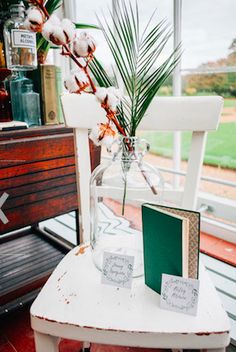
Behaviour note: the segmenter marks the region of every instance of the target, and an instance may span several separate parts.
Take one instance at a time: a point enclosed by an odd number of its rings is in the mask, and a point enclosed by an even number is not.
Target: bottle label
[[[35,49],[36,47],[36,34],[27,30],[24,30],[14,29],[11,31],[12,41],[12,47],[19,48],[28,48]]]

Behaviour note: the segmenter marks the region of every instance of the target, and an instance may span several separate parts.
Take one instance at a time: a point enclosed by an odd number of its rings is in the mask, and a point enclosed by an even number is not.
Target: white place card
[[[134,262],[134,256],[122,255],[110,252],[104,252],[103,258],[102,275],[101,280],[102,284],[106,284],[124,288],[131,288],[132,282],[132,278]]]
[[[160,305],[161,308],[186,314],[192,315],[196,315],[197,311],[199,291],[199,280],[186,278],[164,274],[162,274],[161,298]]]

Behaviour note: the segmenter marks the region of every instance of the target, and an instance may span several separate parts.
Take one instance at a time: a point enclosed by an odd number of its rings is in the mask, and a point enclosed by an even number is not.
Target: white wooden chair
[[[100,274],[93,264],[89,245],[83,244],[69,252],[58,266],[31,307],[31,325],[35,332],[36,352],[58,352],[58,342],[60,337],[84,341],[117,345],[143,347],[209,349],[223,351],[229,342],[229,324],[228,319],[214,288],[203,267],[200,268],[200,292],[198,313],[196,317],[181,314],[159,309],[160,296],[144,285],[144,278],[134,279],[131,291],[100,284]],[[185,208],[195,208],[197,192],[207,132],[217,128],[222,105],[222,97],[173,97],[155,99],[140,127],[147,130],[172,131],[179,130],[186,131],[192,131],[193,135],[184,193],[177,197]],[[88,142],[88,129],[93,127],[96,123],[106,119],[103,111],[93,96],[63,95],[62,100],[63,108],[67,126],[75,128],[75,137],[76,153],[78,157],[78,191],[81,207],[82,229],[82,241],[87,241],[89,237],[89,187],[90,165]],[[166,197],[170,196],[167,191]]]

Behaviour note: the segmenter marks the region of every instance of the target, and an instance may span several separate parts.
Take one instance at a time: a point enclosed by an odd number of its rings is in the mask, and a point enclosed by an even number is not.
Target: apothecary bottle
[[[12,70],[23,70],[23,71],[35,69],[37,68],[36,34],[25,29],[24,30],[24,26],[25,8],[23,2],[18,3],[10,6],[10,13],[11,17],[5,22],[4,27],[4,37],[6,56],[7,63],[7,67]]]
[[[24,120],[28,125],[29,127],[34,126],[39,126],[40,124],[40,101],[39,94],[33,91],[33,85],[32,83],[28,83],[24,85],[23,89],[22,100],[23,108],[24,108],[23,112],[24,116]]]
[[[24,121],[24,112],[25,106],[24,108],[23,102],[22,95],[23,97],[24,88],[26,84],[31,84],[32,80],[28,78],[26,78],[23,71],[13,71],[11,76],[6,79],[5,82],[5,86],[8,92],[10,92],[11,102],[13,120],[18,121]]]

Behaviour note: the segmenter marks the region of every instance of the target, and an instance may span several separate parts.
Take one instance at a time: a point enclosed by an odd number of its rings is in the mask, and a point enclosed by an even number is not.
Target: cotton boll
[[[105,103],[107,104],[108,107],[111,111],[116,112],[117,108],[118,103],[119,105],[120,99],[120,91],[114,87],[110,87],[108,88],[100,87],[102,88],[97,88],[97,90],[95,94],[97,98],[101,103]],[[107,99],[107,101],[105,102],[105,99]]]
[[[43,27],[42,34],[46,40],[50,41],[50,35],[54,32],[54,28],[60,26],[60,19],[54,14],[52,15],[51,15],[49,19],[44,23]]]
[[[110,151],[112,145],[115,139],[113,136],[109,135],[105,135],[103,139],[102,140],[102,145],[103,145],[108,149],[106,150]]]
[[[78,39],[87,43],[88,47],[89,54],[90,53],[91,53],[95,51],[96,47],[96,42],[94,38],[89,34],[87,32],[83,32],[79,35]]]
[[[76,38],[73,43],[73,50],[75,55],[79,57],[87,57],[88,55],[88,47],[87,42],[83,41],[80,41],[79,38]]]
[[[52,14],[49,19],[48,22],[49,20],[51,24],[55,26],[60,26],[61,21],[60,20],[57,15],[53,14]]]
[[[67,77],[64,83],[66,88],[69,92],[70,93],[76,93],[79,89],[79,88],[78,84],[77,84],[74,76],[71,76]]]
[[[121,91],[118,89],[112,86],[107,88],[108,92],[112,94],[118,98],[116,99],[119,99],[120,100],[122,96]]]
[[[66,44],[67,42],[65,34],[62,28],[63,27],[57,26],[56,25],[53,29],[53,31],[50,36],[50,40],[53,44],[58,45]]]
[[[92,36],[85,32],[82,32],[79,36],[75,38],[73,45],[74,54],[77,56],[82,57],[86,57],[93,53],[94,52],[96,48],[96,44],[95,41]]]
[[[27,17],[29,21],[29,22],[38,24],[42,24],[44,21],[45,17],[41,11],[36,7],[30,7],[27,12]]]
[[[119,100],[114,94],[108,93],[107,104],[111,111],[112,110],[114,112],[116,112],[117,108],[118,103],[119,105]]]
[[[113,130],[113,125],[112,125],[108,123],[104,124],[105,123],[99,123],[101,124],[97,124],[91,131],[89,137],[93,142],[94,144],[98,146],[103,145],[108,149],[110,149],[111,146],[115,139],[116,135],[116,133],[114,129]]]
[[[74,74],[74,75],[78,81],[82,84],[88,84],[89,82],[88,78],[83,70],[79,69],[74,69],[76,70],[72,70],[72,74]]]
[[[99,141],[99,135],[100,133],[99,126],[97,125],[93,127],[89,135],[90,140],[97,146],[101,145],[102,143],[100,139]]]
[[[98,87],[96,91],[95,95],[99,102],[103,103],[105,99],[106,98],[108,93],[107,92],[107,88],[102,87]]]
[[[74,39],[75,35],[75,25],[68,19],[63,19],[61,22],[61,26],[63,30],[67,37],[67,42],[65,43],[68,43],[72,41]]]
[[[35,29],[38,28],[38,24],[37,26],[31,26],[33,25],[29,22],[28,18],[26,18],[23,24],[24,29],[31,30],[29,31],[34,31],[34,27]],[[36,29],[35,31],[37,31]]]
[[[48,22],[47,20],[43,26],[42,33],[42,34],[45,39],[49,41],[50,41],[50,35],[53,33],[54,27],[52,22],[49,18]]]
[[[69,20],[65,19],[61,21],[59,19],[56,15],[52,15],[46,23],[44,24],[42,32],[43,37],[52,43],[56,45],[64,45],[69,43],[73,39],[75,35],[75,30],[74,32],[75,27],[73,23]]]
[[[71,93],[79,93],[89,86],[89,82],[88,78],[82,69],[76,69],[71,71],[70,75],[66,78],[65,82],[65,86],[69,91]]]
[[[45,18],[44,14],[37,8],[35,7],[30,7],[27,12],[27,17],[25,21],[24,22],[24,28],[35,32],[41,32],[42,30],[42,26],[44,22]]]

